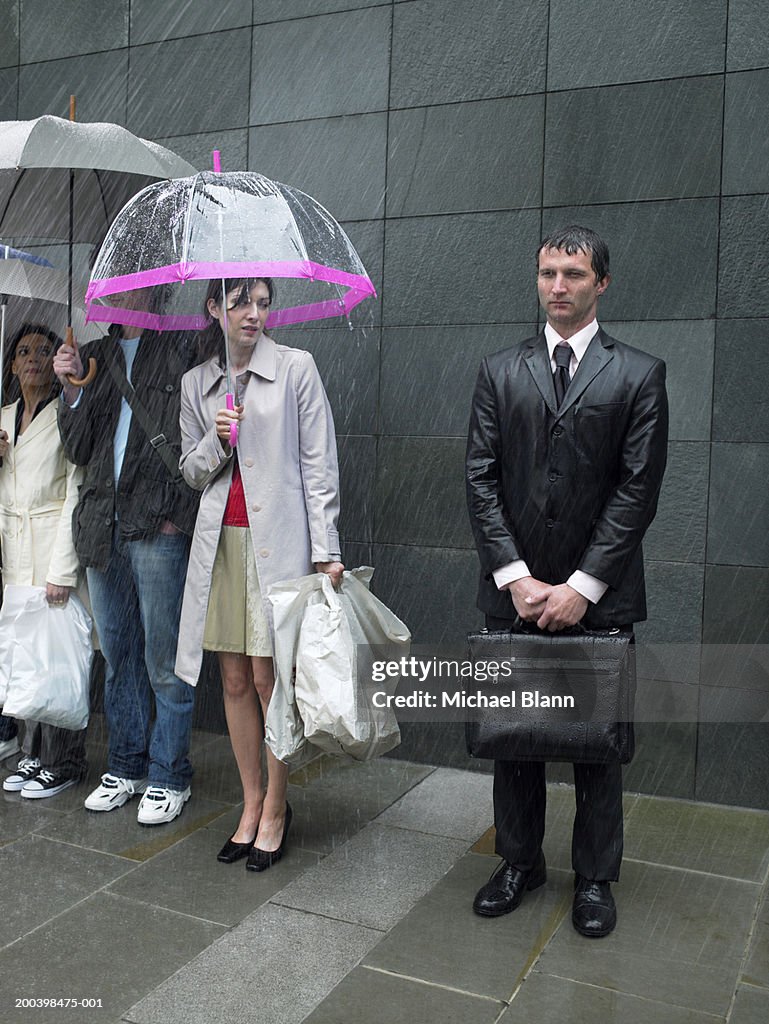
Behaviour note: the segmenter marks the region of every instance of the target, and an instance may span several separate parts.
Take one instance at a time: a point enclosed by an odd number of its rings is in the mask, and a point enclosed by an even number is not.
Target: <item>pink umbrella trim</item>
[[[268,277],[319,280],[339,285],[348,289],[343,297],[275,311],[269,317],[267,326],[285,325],[347,314],[365,298],[377,295],[374,285],[366,275],[353,274],[309,261],[270,261],[264,262],[197,262],[181,263],[90,282],[86,293],[87,321],[117,323],[156,330],[198,330],[206,325],[204,314],[180,315],[164,315],[103,305],[94,301],[109,295],[163,284],[184,282],[188,280],[210,280],[218,278],[245,278]]]

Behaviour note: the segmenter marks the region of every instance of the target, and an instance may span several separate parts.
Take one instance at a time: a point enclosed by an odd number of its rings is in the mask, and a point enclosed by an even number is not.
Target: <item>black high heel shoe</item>
[[[290,825],[292,820],[292,810],[287,801],[283,832],[279,847],[274,851],[264,851],[253,845],[248,855],[246,870],[260,872],[266,870],[282,858]]]
[[[225,843],[217,855],[217,860],[220,862],[230,864],[248,855],[255,843],[255,837],[251,842],[242,843],[234,842],[231,836]]]

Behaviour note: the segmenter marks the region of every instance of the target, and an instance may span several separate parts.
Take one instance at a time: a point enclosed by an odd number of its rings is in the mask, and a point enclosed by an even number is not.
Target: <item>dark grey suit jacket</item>
[[[515,615],[509,593],[497,590],[491,572],[521,557],[535,578],[559,585],[578,568],[610,585],[602,600],[590,606],[582,622],[593,629],[637,622],[647,617],[641,541],[655,514],[666,461],[668,420],[664,362],[619,342],[598,329],[578,367],[560,410],[556,411],[554,386],[544,333],[483,359],[473,399],[467,449],[467,491],[469,514],[482,566],[477,605],[489,615],[511,618]]]

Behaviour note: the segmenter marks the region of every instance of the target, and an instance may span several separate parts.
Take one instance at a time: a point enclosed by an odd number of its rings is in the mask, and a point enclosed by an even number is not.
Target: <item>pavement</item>
[[[88,814],[81,803],[104,769],[105,727],[96,715],[89,730],[90,775],[83,783],[47,800],[29,801],[3,791],[0,801],[0,1020],[5,1024],[127,1024],[584,1024],[767,1024],[769,1010],[769,812],[627,794],[625,858],[620,882],[613,887],[620,917],[616,932],[601,941],[582,938],[571,928],[570,832],[574,798],[571,786],[548,786],[547,885],[527,895],[516,913],[485,920],[471,913],[472,895],[495,870],[490,775],[385,758],[366,764],[320,754],[291,774],[289,797],[295,813],[287,855],[263,874],[246,873],[243,862],[222,866],[214,856],[239,819],[239,783],[227,736],[194,733],[192,798],[174,823],[144,829],[136,823],[136,800],[109,814]],[[3,778],[16,764],[12,758],[4,763]]]

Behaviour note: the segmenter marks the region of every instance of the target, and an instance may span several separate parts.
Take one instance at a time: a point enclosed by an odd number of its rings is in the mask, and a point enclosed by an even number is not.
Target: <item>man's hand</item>
[[[62,385],[64,399],[68,405],[73,405],[77,398],[81,389],[69,383],[68,377],[72,376],[76,379],[82,379],[84,375],[82,362],[77,347],[62,345],[54,355],[53,364],[53,370]]]
[[[546,603],[552,590],[550,586],[530,576],[526,576],[509,584],[505,587],[510,593],[516,611],[523,621],[537,621],[544,612]]]
[[[588,600],[566,583],[550,587],[543,611],[537,619],[537,625],[539,629],[554,632],[572,626],[582,619],[588,609]]]

